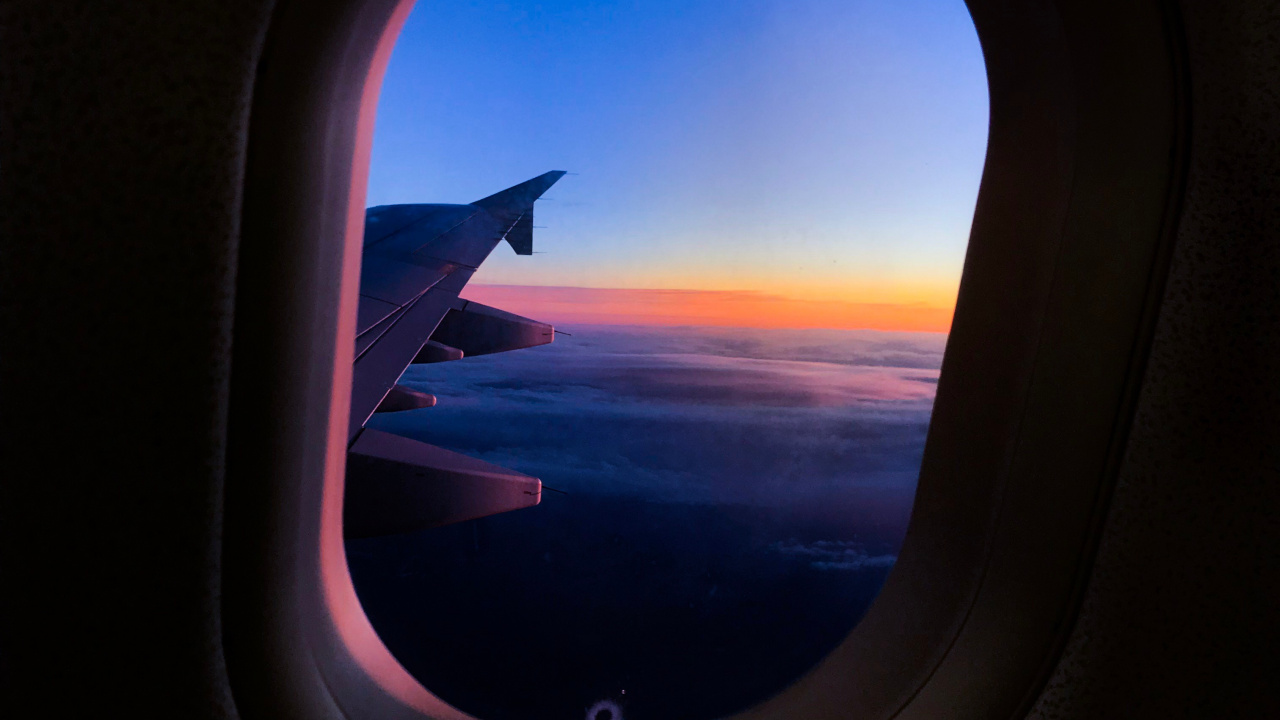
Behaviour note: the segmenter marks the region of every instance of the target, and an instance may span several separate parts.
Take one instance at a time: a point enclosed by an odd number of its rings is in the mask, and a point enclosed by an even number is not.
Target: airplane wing
[[[435,397],[396,384],[409,364],[445,361],[550,343],[555,335],[552,326],[459,298],[459,293],[480,265],[503,239],[519,254],[532,254],[532,219],[534,202],[566,173],[554,170],[468,205],[399,205],[374,207],[367,211],[359,298],[350,417],[344,531],[348,538],[390,534],[436,526],[538,504],[542,483],[534,478],[413,440],[363,427],[373,414],[434,406]]]

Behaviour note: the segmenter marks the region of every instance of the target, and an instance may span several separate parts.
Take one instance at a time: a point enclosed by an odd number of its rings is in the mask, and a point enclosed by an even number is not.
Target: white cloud
[[[802,543],[794,539],[773,544],[774,549],[780,553],[810,558],[810,567],[819,570],[835,570],[854,571],[866,568],[880,568],[891,567],[896,561],[896,555],[890,554],[870,555],[861,544],[854,541],[836,541],[824,540],[808,543]]]

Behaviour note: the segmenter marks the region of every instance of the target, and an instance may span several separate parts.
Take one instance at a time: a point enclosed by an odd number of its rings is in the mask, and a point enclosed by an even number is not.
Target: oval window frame
[[[871,610],[838,648],[792,687],[738,718],[1013,717],[1029,708],[1058,656],[1072,624],[1126,440],[1163,286],[1186,169],[1189,117],[1183,44],[1176,6],[1171,1],[1121,7],[1098,2],[969,0],[987,65],[991,124],[980,192],[910,526],[897,564]],[[282,2],[273,14],[257,76],[250,119],[232,357],[223,559],[223,632],[232,691],[243,716],[467,719],[408,676],[377,638],[359,606],[346,568],[340,527],[350,366],[352,341],[369,152],[382,73],[413,0],[320,0],[306,4]]]

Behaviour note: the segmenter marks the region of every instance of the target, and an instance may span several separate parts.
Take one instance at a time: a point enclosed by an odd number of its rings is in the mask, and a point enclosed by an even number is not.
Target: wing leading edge
[[[566,173],[555,170],[467,205],[401,205],[370,208],[366,216],[349,427],[344,527],[349,537],[393,534],[442,525],[538,504],[541,492],[540,480],[410,439],[363,428],[373,413],[432,406],[436,398],[395,384],[410,364],[451,360],[549,343],[555,338],[552,326],[459,298],[459,294],[479,266],[503,239],[519,254],[531,255],[533,203]]]

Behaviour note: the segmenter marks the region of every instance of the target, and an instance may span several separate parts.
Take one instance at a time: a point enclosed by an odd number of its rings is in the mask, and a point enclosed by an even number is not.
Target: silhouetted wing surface
[[[458,298],[469,278],[503,239],[519,254],[531,254],[533,203],[565,173],[555,170],[468,205],[400,205],[375,207],[367,210],[359,299],[348,442],[348,503],[359,510],[358,533],[367,536],[443,524],[538,503],[541,485],[537,480],[412,440],[382,433],[361,442],[365,422],[376,412],[431,407],[435,397],[395,385],[410,363],[435,362],[550,343],[555,335],[551,326]],[[466,502],[424,504],[419,497],[424,491],[417,479],[427,483],[445,497],[466,498]],[[398,491],[404,501],[384,525],[379,525],[377,508]],[[377,487],[377,498],[361,496]],[[414,507],[425,513],[415,520]]]

